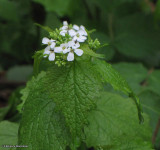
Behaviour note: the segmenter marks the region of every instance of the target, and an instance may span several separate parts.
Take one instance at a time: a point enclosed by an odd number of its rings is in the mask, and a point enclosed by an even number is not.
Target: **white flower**
[[[63,43],[65,44],[61,44],[59,47],[55,47],[54,50],[55,53],[59,53],[63,52],[64,54],[64,51],[69,51],[67,50],[68,48],[68,43]]]
[[[77,34],[75,30],[71,29],[68,31],[68,32],[71,37],[73,37]]]
[[[71,41],[69,41],[68,44],[68,46],[73,48],[74,49],[81,47],[80,46],[79,42]]]
[[[70,51],[70,49],[68,43],[63,43],[65,44],[61,44],[60,46],[64,54],[65,54]]]
[[[45,51],[47,51],[51,49],[52,48],[53,49],[54,48],[56,44],[55,40],[51,39],[51,40],[45,37],[42,39],[42,43],[45,44],[49,45],[45,48]]]
[[[86,36],[88,35],[86,31],[84,26],[82,24],[80,27],[76,25],[73,25],[73,29],[77,31],[82,30],[83,31],[83,35]]]
[[[65,36],[65,35],[67,32],[67,30],[62,30],[61,32],[60,30],[60,35]]]
[[[49,55],[48,59],[51,61],[54,61],[55,59],[55,54],[54,50],[50,50],[52,49],[48,50],[45,50],[43,54],[48,54],[43,57],[47,57],[47,55]]]
[[[73,37],[73,41],[84,42],[87,38],[85,35],[85,31],[81,30],[77,31],[76,35]]]
[[[74,53],[76,53],[76,55],[81,56],[82,56],[83,52],[83,50],[79,49],[70,49],[69,54],[68,52],[67,60],[69,61],[73,61],[74,59]]]
[[[72,29],[70,29],[69,25],[68,27],[68,22],[67,21],[63,21],[63,26],[59,29],[61,30],[60,33],[62,36],[65,36],[66,32],[67,33],[72,37],[76,35],[76,32]]]
[[[63,25],[66,26],[68,26],[68,22],[67,21],[63,21]]]
[[[61,47],[56,47],[54,48],[49,50],[45,50],[43,54],[48,54],[43,57],[47,57],[47,55],[49,55],[48,59],[51,61],[54,61],[55,59],[55,53],[61,53],[62,51],[63,50],[59,48]]]
[[[82,56],[83,52],[83,50],[77,48],[81,47],[79,46],[81,45],[77,42],[76,44],[75,41],[71,41],[69,42],[68,43],[68,48],[63,51],[64,54],[68,53],[67,60],[69,61],[73,61],[74,59],[74,53],[76,53],[76,55],[81,56]]]

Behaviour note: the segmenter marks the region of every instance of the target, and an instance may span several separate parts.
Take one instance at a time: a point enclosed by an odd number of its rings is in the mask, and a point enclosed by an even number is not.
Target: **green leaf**
[[[152,72],[148,78],[147,82],[148,84],[147,83],[147,88],[148,88],[159,95],[160,95],[160,70],[156,70]]]
[[[160,0],[158,0],[156,4],[155,14],[155,18],[157,22],[158,21],[160,20]]]
[[[5,119],[12,121],[19,121],[20,117],[19,113],[18,113],[16,108],[17,106],[20,102],[20,96],[21,96],[19,92],[22,88],[20,87],[18,88],[12,92],[11,96],[8,98],[8,105],[4,107],[0,108],[0,121],[4,120]]]
[[[55,12],[59,15],[62,16],[67,14],[71,14],[69,13],[73,11],[70,11],[73,9],[69,7],[71,6],[69,5],[73,4],[71,3],[75,1],[71,0],[64,0],[66,1],[62,0],[44,0],[46,1],[42,0],[34,0],[34,1],[39,3],[43,5],[44,5],[45,9],[50,12]]]
[[[147,70],[142,64],[138,63],[126,63],[120,62],[122,63],[114,64],[113,63],[113,68],[117,70],[126,80],[131,88],[132,88],[135,93],[139,93],[141,90],[142,89],[141,84],[147,77],[148,72]]]
[[[125,79],[118,73],[120,72],[118,72],[112,68],[112,66],[104,61],[103,61],[96,59],[95,62],[95,66],[97,70],[98,71],[99,71],[101,75],[103,80],[108,83],[111,84],[114,89],[122,92],[127,95],[133,99],[136,105],[138,110],[138,114],[140,122],[143,122],[143,117],[141,113],[142,113],[141,106],[139,100],[139,98],[137,97],[129,86]]]
[[[43,56],[44,50],[39,50],[41,51],[37,51],[33,57],[34,58],[34,62],[33,69],[34,67],[33,72],[33,74],[36,75],[41,71],[39,70],[40,68],[39,69],[41,61],[43,60]]]
[[[23,107],[23,114],[22,119],[20,124],[19,135],[19,144],[22,145],[28,145],[28,150],[51,149],[55,148],[53,149],[61,150],[65,150],[65,148],[70,142],[70,135],[67,128],[66,127],[63,116],[58,112],[56,110],[56,106],[54,102],[50,96],[48,92],[49,92],[48,89],[44,88],[44,82],[42,82],[42,78],[39,77],[45,74],[41,73],[42,74],[36,78],[40,78],[38,81],[38,79],[33,79],[33,80],[34,86],[30,86],[30,88],[28,84],[28,90],[26,87],[26,90],[22,92],[24,93],[23,98],[26,99],[25,103]],[[36,80],[36,82],[34,82],[34,80]]]
[[[115,51],[113,47],[109,45],[107,47],[103,47],[97,50],[98,53],[106,55],[105,56],[105,58],[107,61],[112,59],[115,53]],[[102,45],[106,43],[110,43],[110,38],[105,34],[100,32],[96,32],[92,34],[92,36],[95,40],[96,37],[100,42]]]
[[[2,148],[2,145],[15,145],[17,144],[18,136],[18,126],[19,126],[18,124],[7,121],[4,121],[0,122],[0,140],[1,150],[7,150],[11,148]]]
[[[151,132],[150,128],[148,124],[148,118],[145,114],[145,123],[140,125],[138,122],[138,119],[136,115],[136,108],[135,106],[130,99],[126,99],[121,97],[121,96],[111,93],[102,93],[100,98],[97,102],[97,108],[89,114],[88,118],[89,120],[89,125],[85,127],[86,140],[87,144],[90,148],[92,146],[96,147],[100,147],[99,146],[104,148],[104,150],[128,150],[132,149],[137,150],[150,150],[152,149],[151,138]]]
[[[7,107],[1,107],[0,110],[0,120],[1,122],[7,113],[9,109],[9,106],[5,106]]]
[[[8,102],[9,100],[8,105],[9,109],[5,117],[5,119],[9,120],[10,121],[19,122],[21,118],[21,116],[19,112],[17,110],[17,104],[18,106],[21,102],[20,98],[21,96],[20,91],[21,91],[23,87],[20,87],[18,88],[12,92],[11,97],[10,95]]]
[[[150,117],[150,124],[152,128],[152,132],[153,134],[155,130],[158,122],[158,120],[160,117],[160,96],[150,90],[147,90],[143,91],[143,92],[139,94],[139,96],[141,100],[142,105],[144,112],[148,114]],[[156,142],[155,144],[157,147],[160,146],[160,142],[159,144],[160,138],[160,132],[158,132],[158,134],[155,142]]]
[[[87,44],[83,44],[83,46],[82,44],[80,48],[84,51],[84,54],[88,54],[87,55],[99,58],[103,58],[105,57],[101,54],[98,54],[94,52],[94,51],[89,48]]]
[[[18,21],[18,12],[16,6],[17,5],[13,2],[8,0],[0,0],[0,17],[2,17],[4,19],[14,21]]]
[[[34,24],[36,25],[48,32],[52,32],[53,31],[50,27],[46,26],[43,26],[37,23]]]
[[[82,61],[78,62],[75,61],[70,67],[64,67],[58,68],[60,67],[51,68],[47,73],[48,78],[46,78],[48,84],[49,83],[55,83],[53,84],[49,84],[48,87],[49,93],[57,105],[57,107],[61,110],[64,115],[66,119],[67,126],[69,126],[71,134],[72,134],[74,138],[76,135],[81,135],[81,130],[84,125],[86,122],[86,118],[87,114],[95,105],[95,100],[99,95],[99,91],[101,87],[100,81],[96,71],[93,66],[90,62],[84,62],[86,61],[80,62]]]
[[[160,46],[159,41],[160,35],[160,31],[155,29],[154,23],[153,20],[153,16],[149,15],[145,15],[141,13],[137,13],[135,14],[129,15],[120,19],[115,20],[115,26],[114,37],[115,37],[114,41],[114,45],[120,53],[131,58],[135,58],[140,60],[144,60],[146,62],[150,65],[158,65],[159,61],[159,52]]]
[[[100,80],[94,67],[90,62],[80,61],[75,61],[70,65],[63,67],[58,67],[52,63],[52,67],[50,67],[44,76],[34,83],[30,83],[31,86],[27,85],[26,94],[24,90],[24,95],[26,99],[24,106],[24,110],[22,118],[19,141],[20,139],[20,144],[28,143],[30,147],[34,146],[34,149],[38,148],[49,149],[52,143],[47,143],[48,142],[55,141],[54,145],[61,146],[54,149],[64,149],[68,145],[74,149],[79,146],[78,139],[83,137],[82,129],[87,122],[86,118],[89,111],[95,107],[95,100],[99,95],[99,91],[101,88]],[[44,136],[51,136],[49,140],[44,144],[40,145],[38,141],[42,141]],[[47,125],[48,127],[48,123],[53,121],[53,127],[47,128],[43,131],[39,130],[40,129]],[[55,140],[55,138],[60,135],[64,138],[62,138]],[[64,118],[63,122],[56,118],[60,117]],[[30,135],[30,130],[32,130],[32,135]],[[55,133],[58,129],[58,135]],[[31,82],[35,82],[33,78]],[[62,112],[61,116],[58,112]],[[70,144],[70,140],[72,140],[72,144]],[[32,123],[33,119],[35,121]],[[52,130],[52,134],[50,133]],[[28,90],[29,88],[29,94]]]
[[[19,92],[22,94],[21,101],[22,99],[22,103],[17,106],[18,111],[22,113],[23,107],[25,102],[29,95],[30,91],[32,87],[37,85],[40,79],[44,77],[46,73],[45,72],[41,72],[37,77],[34,77],[33,75],[32,80],[28,81],[26,87]]]

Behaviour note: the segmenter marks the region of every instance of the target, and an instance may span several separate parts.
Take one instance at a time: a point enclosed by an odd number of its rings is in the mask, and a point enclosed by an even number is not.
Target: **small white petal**
[[[72,29],[70,30],[69,31],[69,35],[72,37],[76,35],[76,31]]]
[[[54,50],[55,53],[61,53],[63,51],[62,48],[63,47],[55,47]]]
[[[63,50],[63,53],[66,54],[66,53],[70,52],[71,49],[69,48],[67,48]]]
[[[51,41],[47,38],[45,36],[42,40],[43,45],[44,44],[49,44],[47,43]]]
[[[68,47],[68,43],[63,43],[65,44],[62,44],[59,46],[63,48],[64,46],[65,48]]]
[[[43,55],[44,54],[50,54],[50,52],[51,51],[48,50],[44,51]]]
[[[68,26],[64,26],[60,29],[65,30],[69,29],[68,28]]]
[[[52,49],[55,47],[56,43],[54,42],[52,42],[50,46]]]
[[[84,42],[85,40],[79,37],[78,39],[77,37],[77,41],[80,42]]]
[[[47,46],[45,49],[45,51],[49,51],[51,49],[50,46]]]
[[[79,30],[79,26],[77,25],[73,25],[73,29],[78,30]]]
[[[81,30],[83,31],[83,34],[84,36],[88,36],[88,34],[85,30]]]
[[[72,46],[73,49],[79,48],[80,46],[80,44],[78,42],[73,45]]]
[[[74,49],[78,48],[79,46],[80,48],[80,45],[77,41],[75,44],[75,41],[69,41],[68,44],[68,46],[73,48]]]
[[[67,21],[63,21],[63,25],[66,26],[68,26],[68,22]]]
[[[69,41],[68,44],[69,47],[72,47],[73,46],[75,42],[73,41]]]
[[[79,35],[84,35],[85,33],[85,31],[84,30],[80,30],[78,31]]]
[[[68,62],[69,61],[73,61],[74,59],[74,53],[70,52],[69,53],[67,57]]]
[[[82,25],[81,24],[80,29],[81,29],[85,31],[85,27]]]
[[[86,40],[88,38],[84,36],[80,36],[79,38],[83,40]]]
[[[75,41],[78,39],[77,35],[76,37],[75,35],[72,40]]]
[[[79,49],[75,49],[75,51],[74,51],[78,56],[82,56],[83,52],[83,50]]]
[[[51,61],[54,61],[55,59],[55,53],[53,52],[51,53],[50,54],[48,59]]]
[[[63,30],[59,33],[63,36],[66,36],[64,35],[68,32],[65,30]]]

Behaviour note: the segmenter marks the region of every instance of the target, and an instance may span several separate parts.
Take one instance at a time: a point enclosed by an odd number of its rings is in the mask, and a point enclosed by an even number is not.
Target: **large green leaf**
[[[24,97],[22,98],[26,98],[26,101],[24,106],[23,107],[23,114],[22,119],[20,124],[19,135],[19,144],[21,144],[28,145],[28,149],[30,150],[49,149],[53,149],[65,150],[65,148],[70,142],[70,135],[66,127],[63,116],[58,112],[56,110],[56,106],[55,104],[48,93],[46,88],[43,88],[45,85],[40,77],[37,78],[39,78],[38,83],[36,82],[34,83],[38,85],[32,86],[32,87],[28,85],[27,89],[24,92]],[[32,82],[34,82],[34,78]]]
[[[19,126],[18,124],[7,121],[4,121],[0,122],[0,143],[1,147],[0,149],[3,150],[8,150],[11,148],[5,148],[7,147],[2,148],[2,145],[14,145],[14,147],[17,143],[18,137],[18,126]]]
[[[35,78],[33,75],[32,80],[28,81],[26,87],[19,92],[22,94],[21,100],[23,101],[17,106],[18,111],[21,112],[22,112],[24,104],[29,95],[29,93],[32,87],[37,85],[35,84],[38,84],[39,80],[45,76],[45,72],[42,72]]]
[[[74,61],[71,65],[63,67],[58,67],[52,63],[52,67],[49,68],[45,75],[41,78],[37,77],[37,82],[30,84],[36,79],[33,79],[27,86],[26,90],[23,91],[24,97],[22,98],[26,98],[23,108],[24,109],[20,128],[20,132],[19,143],[22,144],[28,143],[30,147],[34,146],[34,150],[35,149],[40,147],[44,149],[48,148],[52,146],[52,141],[54,141],[54,145],[57,145],[57,149],[65,149],[66,146],[69,145],[74,149],[79,146],[78,142],[78,138],[82,138],[83,134],[82,130],[84,125],[87,123],[87,115],[89,111],[95,107],[95,100],[99,95],[99,91],[101,87],[99,76],[98,77],[96,71],[91,63],[83,61]],[[38,142],[42,140],[45,136],[49,136],[49,141],[42,145],[38,145]],[[47,125],[48,127],[44,131],[38,130]],[[64,138],[53,140],[58,136],[59,138],[60,134]],[[57,118],[64,117],[63,122]],[[53,126],[50,126],[49,127],[49,122],[53,122]],[[70,144],[70,139],[72,140],[73,144]],[[57,136],[56,130],[60,130],[59,131]],[[58,112],[62,112],[61,116]],[[69,135],[67,128],[70,133]],[[32,131],[30,134],[30,129]],[[52,130],[52,134],[50,133]],[[65,133],[61,133],[62,131]],[[48,145],[48,147],[45,146]]]
[[[142,64],[138,63],[126,63],[120,62],[122,63],[113,64],[113,68],[114,68],[118,71],[119,71],[121,75],[125,78],[129,85],[133,90],[134,92],[139,93],[141,90],[142,89],[141,84],[147,77],[147,72],[148,74],[147,70]]]
[[[149,15],[145,15],[141,13],[135,13],[137,14],[129,15],[120,19],[117,19],[115,22],[115,26],[114,37],[115,37],[114,41],[114,45],[120,53],[124,54],[126,56],[133,58],[144,60],[148,63],[150,64],[157,65],[159,60],[159,54],[158,52],[160,48],[159,40],[160,36],[160,31],[155,29],[153,21],[153,16]]]
[[[89,118],[89,125],[85,127],[86,141],[88,146],[101,147],[102,147],[106,150],[132,150],[130,149],[139,150],[150,150],[152,149],[151,140],[151,132],[150,128],[148,124],[148,118],[145,114],[145,123],[140,125],[138,122],[138,119],[136,115],[136,108],[132,101],[121,97],[121,96],[111,93],[102,93],[100,98],[97,102],[97,106],[96,110],[92,111],[89,115],[88,120]]]
[[[149,90],[146,90],[142,92],[139,94],[140,100],[141,98],[142,105],[144,112],[148,114],[150,117],[150,124],[152,128],[152,131],[153,135],[156,128],[158,121],[158,120],[160,117],[160,96],[157,94]],[[158,132],[158,134],[155,140],[155,144],[156,146],[160,146],[160,142],[159,144],[160,138],[160,132]]]
[[[60,67],[51,68],[51,70],[47,72],[48,79],[47,77],[45,82],[50,83],[55,83],[53,84],[49,84],[48,86],[49,94],[53,99],[57,106],[63,113],[66,119],[66,122],[69,127],[71,132],[74,137],[81,134],[81,129],[84,125],[86,122],[86,118],[88,111],[90,111],[95,105],[95,100],[99,95],[99,91],[101,87],[99,82],[100,82],[99,78],[97,75],[96,71],[93,66],[93,65],[88,62],[77,62],[75,61],[70,67],[58,68]]]
[[[137,97],[129,86],[125,79],[114,69],[113,68],[112,66],[104,61],[103,61],[96,59],[95,62],[95,66],[97,70],[101,74],[102,78],[102,80],[110,84],[111,84],[114,89],[122,92],[127,95],[133,99],[136,105],[138,110],[138,114],[140,122],[143,122],[143,117],[141,113],[142,113],[140,102],[138,97]]]

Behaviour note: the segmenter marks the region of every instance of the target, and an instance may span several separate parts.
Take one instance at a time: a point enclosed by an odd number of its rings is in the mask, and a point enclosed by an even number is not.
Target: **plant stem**
[[[159,117],[158,122],[156,126],[155,130],[152,137],[152,143],[154,146],[156,139],[156,138],[158,134],[160,127],[160,119]]]

